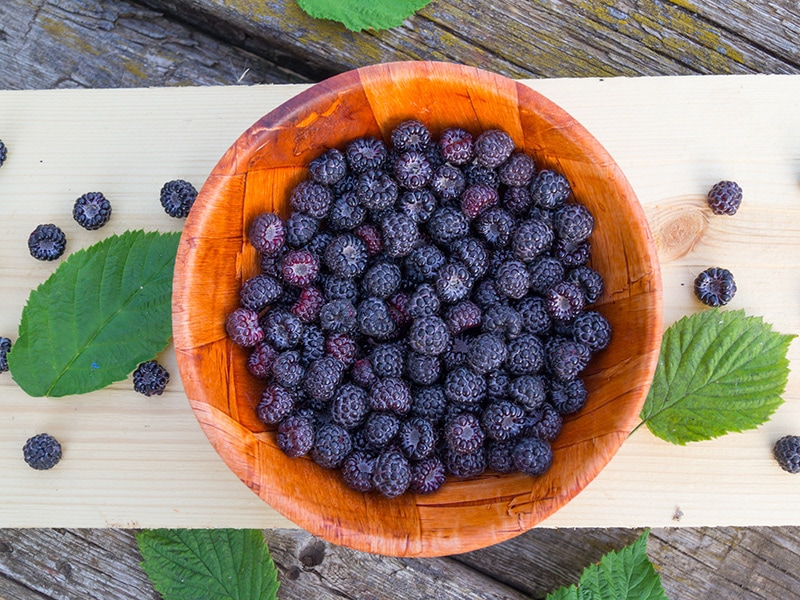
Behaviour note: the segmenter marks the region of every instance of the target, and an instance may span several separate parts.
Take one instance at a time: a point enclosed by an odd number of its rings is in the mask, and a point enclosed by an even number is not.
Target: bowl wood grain
[[[178,251],[173,292],[173,329],[180,373],[194,413],[213,446],[236,475],[272,507],[303,528],[331,542],[385,555],[434,556],[464,552],[497,543],[526,531],[568,502],[602,470],[635,426],[655,368],[662,332],[661,282],[654,244],[638,200],[619,167],[587,130],[557,106],[523,84],[477,69],[442,62],[387,63],[342,74],[313,86],[269,113],[241,135],[217,164],[202,189],[186,223]],[[597,307],[611,323],[614,333],[611,345],[595,357],[584,375],[590,398],[580,414],[566,419],[561,436],[554,442],[554,465],[542,478],[488,473],[472,481],[450,480],[439,492],[428,496],[408,494],[392,500],[347,489],[337,474],[319,467],[308,458],[290,459],[277,448],[273,432],[254,415],[262,385],[245,370],[247,352],[228,341],[224,325],[227,314],[237,307],[240,283],[258,272],[257,257],[245,237],[248,223],[260,212],[273,211],[287,217],[287,192],[307,175],[306,165],[323,151],[365,134],[385,137],[400,121],[414,117],[426,123],[436,137],[447,127],[460,126],[474,133],[501,127],[544,168],[553,168],[565,174],[578,198],[595,214],[592,266],[605,276],[605,292]]]

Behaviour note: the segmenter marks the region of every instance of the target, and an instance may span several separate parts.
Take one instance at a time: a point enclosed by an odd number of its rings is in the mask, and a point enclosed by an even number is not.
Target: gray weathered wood
[[[221,85],[300,82],[306,79],[267,59],[193,29],[154,10],[123,0],[3,0],[0,4],[0,89],[37,89],[71,87],[134,87],[192,85]]]

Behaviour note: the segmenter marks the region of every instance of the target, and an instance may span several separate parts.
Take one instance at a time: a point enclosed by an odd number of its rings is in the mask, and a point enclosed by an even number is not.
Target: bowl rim
[[[258,495],[281,514],[313,534],[332,542],[365,551],[402,556],[438,556],[469,551],[503,541],[522,533],[552,514],[575,496],[606,466],[635,425],[655,371],[662,334],[663,305],[660,270],[655,245],[642,209],[629,182],[605,148],[579,123],[565,111],[541,94],[522,83],[475,67],[435,61],[404,61],[367,66],[337,75],[309,87],[270,111],[239,136],[222,157],[201,189],[193,210],[188,217],[179,245],[173,282],[173,333],[179,369],[190,405],[206,436],[231,470]],[[289,495],[274,491],[255,470],[264,458],[265,434],[255,435],[241,445],[242,426],[229,415],[217,410],[205,396],[201,365],[192,357],[197,344],[192,332],[191,309],[185,301],[191,291],[187,276],[197,265],[192,257],[201,227],[197,219],[207,199],[219,191],[212,179],[216,172],[225,177],[248,172],[254,151],[259,148],[265,131],[304,114],[319,103],[321,96],[333,97],[344,90],[386,77],[398,84],[408,77],[419,77],[420,70],[430,76],[476,78],[482,82],[496,83],[499,90],[508,89],[530,101],[534,98],[537,107],[570,124],[566,133],[581,138],[581,146],[588,156],[606,166],[640,222],[644,225],[642,241],[649,267],[649,299],[653,317],[652,336],[648,339],[637,388],[626,393],[636,393],[636,410],[631,410],[620,424],[615,438],[609,441],[614,450],[595,460],[587,471],[569,488],[550,498],[534,518],[522,508],[517,529],[507,526],[489,534],[485,540],[462,539],[455,530],[426,543],[400,536],[383,543],[344,523],[336,524],[333,528],[314,510],[294,501]],[[418,496],[414,504],[417,508],[436,504],[430,497]]]

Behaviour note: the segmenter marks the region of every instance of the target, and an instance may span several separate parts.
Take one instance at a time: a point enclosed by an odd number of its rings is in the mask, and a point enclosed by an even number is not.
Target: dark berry
[[[435,449],[436,441],[436,435],[434,427],[431,421],[420,417],[413,417],[401,424],[398,434],[398,443],[400,448],[407,457],[411,460],[422,460],[432,455]]]
[[[410,190],[420,190],[429,184],[433,176],[433,170],[425,154],[418,151],[407,151],[399,155],[393,166],[393,173],[397,182],[402,188]]]
[[[406,363],[405,374],[410,381],[418,385],[431,385],[437,381],[441,373],[441,361],[437,356],[427,355],[414,352],[410,352],[406,359]]]
[[[414,222],[419,223],[427,222],[436,208],[436,200],[432,193],[428,190],[420,190],[406,191],[402,194],[397,202],[397,207],[398,211],[410,217]]]
[[[354,383],[368,390],[377,381],[377,377],[373,370],[369,359],[363,358],[363,359],[356,360],[351,369],[351,378]]]
[[[490,440],[486,445],[486,457],[487,467],[499,473],[511,473],[517,470],[513,458],[513,451],[518,441],[513,439],[504,441]]]
[[[316,321],[319,317],[322,306],[325,304],[325,297],[317,286],[310,286],[302,289],[298,297],[291,307],[290,311],[304,323],[310,323]]]
[[[319,258],[321,258],[324,254],[325,249],[333,238],[333,234],[326,231],[318,231],[308,242],[304,248]]]
[[[428,221],[427,225],[428,231],[433,241],[442,246],[445,247],[457,239],[466,236],[469,231],[469,222],[464,214],[459,210],[452,207],[446,206],[436,210]]]
[[[454,200],[460,196],[466,187],[466,180],[462,171],[458,168],[449,164],[442,164],[434,173],[430,182],[430,188],[437,196],[443,200],[448,201]]]
[[[463,165],[471,161],[474,156],[474,143],[473,136],[465,130],[458,128],[451,128],[444,131],[439,140],[439,144],[443,158],[448,162],[457,165]]]
[[[584,265],[588,262],[590,254],[590,245],[587,241],[576,243],[563,238],[556,240],[553,248],[552,255],[566,267],[576,267]]]
[[[444,416],[447,404],[447,399],[444,394],[443,386],[435,385],[417,388],[412,395],[412,401],[411,414],[427,419],[434,423],[438,423]]]
[[[481,326],[483,311],[473,302],[466,300],[449,307],[445,312],[445,319],[448,329],[452,335],[457,335],[463,332]]]
[[[367,265],[367,253],[365,244],[360,238],[353,234],[346,233],[337,236],[327,245],[324,255],[325,264],[335,276],[345,278],[353,278],[362,274]]]
[[[535,165],[533,159],[523,152],[515,152],[510,156],[508,160],[499,167],[498,173],[501,183],[507,186],[511,186],[520,187],[529,185],[535,172]]]
[[[46,433],[42,433],[29,438],[23,446],[23,454],[25,462],[32,468],[38,470],[47,470],[56,466],[62,457],[62,448],[60,444],[52,435]]]
[[[598,312],[594,311],[587,311],[578,315],[572,323],[572,335],[576,342],[580,342],[587,345],[592,352],[598,351],[607,347],[610,341],[612,332],[610,324],[604,316]]]
[[[545,294],[547,311],[553,319],[564,321],[569,321],[577,316],[584,309],[584,296],[580,288],[575,284],[568,281],[561,281],[550,287]]]
[[[497,270],[494,279],[497,290],[500,294],[512,299],[520,299],[528,293],[530,284],[530,275],[525,264],[517,260],[509,260],[502,263]]]
[[[476,161],[483,166],[490,168],[497,168],[507,160],[511,155],[515,148],[513,140],[506,132],[496,129],[482,132],[475,140],[474,147]]]
[[[571,188],[566,178],[562,175],[554,171],[545,169],[538,172],[531,183],[530,190],[532,201],[534,206],[549,209],[554,209],[562,206],[571,194]]]
[[[447,399],[453,403],[463,405],[478,405],[486,396],[486,379],[481,375],[476,373],[470,369],[462,366],[448,372],[445,377],[444,384],[444,392]]]
[[[330,422],[319,427],[315,433],[313,446],[311,450],[311,456],[314,461],[321,466],[330,469],[339,467],[350,452],[351,448],[351,440],[347,431],[343,428]]]
[[[553,459],[553,454],[549,443],[541,439],[533,437],[527,437],[520,440],[515,446],[513,453],[514,464],[520,472],[533,476],[538,476],[544,474],[551,466]]]
[[[565,381],[575,379],[586,366],[590,358],[590,350],[585,344],[562,338],[551,338],[548,342],[546,349],[546,360],[549,370],[558,378]]]
[[[487,397],[491,400],[503,399],[508,397],[508,394],[510,379],[508,372],[504,369],[498,369],[491,372],[486,375]]]
[[[318,233],[320,225],[320,220],[310,215],[299,212],[293,212],[285,224],[285,232],[286,242],[290,247],[299,248],[307,245]]]
[[[513,235],[511,243],[511,249],[517,259],[528,264],[545,252],[548,251],[555,238],[553,228],[545,221],[534,219],[521,222]]]
[[[282,279],[281,268],[281,263],[283,255],[288,250],[285,246],[279,250],[277,254],[270,256],[259,254],[259,266],[263,274],[269,275],[278,279]]]
[[[186,218],[197,196],[197,191],[191,183],[183,180],[173,180],[165,183],[161,189],[160,194],[160,202],[166,213],[172,217],[179,218]]]
[[[276,350],[280,351],[292,349],[298,346],[302,338],[305,327],[299,319],[287,310],[281,309],[274,309],[267,312],[260,321],[261,326],[264,332],[264,339],[272,345]]]
[[[257,415],[260,420],[266,424],[271,425],[277,424],[292,413],[294,406],[294,400],[290,391],[277,384],[269,384],[263,392],[256,410]]]
[[[476,162],[466,165],[464,169],[465,180],[467,185],[480,184],[485,184],[494,187],[500,187],[500,181],[496,170],[482,165]]]
[[[317,256],[306,250],[293,250],[288,252],[283,256],[281,264],[281,274],[284,281],[291,286],[300,287],[306,287],[315,281],[319,272],[320,265]]]
[[[732,274],[728,269],[713,267],[705,270],[698,275],[694,282],[694,292],[697,298],[704,304],[714,307],[718,307],[728,304],[734,296],[737,290],[735,282]]]
[[[564,279],[565,273],[564,267],[560,261],[550,256],[543,256],[536,259],[529,265],[528,269],[530,276],[530,287],[532,291],[538,294],[543,295],[554,285]]]
[[[354,232],[362,241],[365,245],[368,255],[373,256],[382,251],[383,247],[383,241],[381,237],[380,229],[374,224],[370,223],[365,223],[356,228]]]
[[[361,173],[373,169],[380,169],[383,165],[387,156],[387,148],[383,141],[373,137],[362,137],[352,141],[345,147],[345,154],[349,167],[356,173]]]
[[[274,278],[268,275],[257,275],[245,281],[240,290],[240,300],[243,307],[259,312],[280,298],[283,293],[283,288],[280,283]]]
[[[363,428],[365,439],[370,448],[374,450],[379,450],[388,446],[391,441],[395,439],[400,427],[400,419],[393,413],[375,411],[370,413],[367,418]]]
[[[357,325],[359,332],[366,336],[374,338],[377,340],[384,340],[389,338],[396,332],[396,326],[391,316],[387,303],[383,300],[379,298],[367,298],[358,305],[357,310]]]
[[[466,188],[461,195],[460,205],[462,211],[470,220],[474,219],[480,214],[486,210],[497,205],[499,200],[497,188],[480,183],[473,184]]]
[[[476,477],[481,474],[487,469],[485,448],[481,447],[473,453],[460,453],[449,450],[444,453],[443,461],[447,472],[460,479],[470,479]]]
[[[478,239],[474,237],[465,237],[453,242],[450,249],[452,256],[465,264],[472,275],[476,278],[481,278],[486,274],[489,264],[489,254],[484,244]]]
[[[522,215],[528,212],[531,207],[532,201],[528,187],[510,187],[506,189],[503,195],[503,206],[512,213],[516,215]]]
[[[466,365],[466,359],[471,337],[466,335],[459,335],[454,337],[451,346],[441,355],[442,361],[446,371],[451,371],[456,367]]]
[[[512,340],[519,336],[522,332],[522,318],[517,310],[507,304],[500,303],[487,308],[484,314],[481,330],[486,333],[497,333],[505,336],[507,339]]]
[[[419,238],[419,232],[413,219],[405,214],[398,212],[390,211],[390,213],[382,219],[380,224],[384,250],[387,255],[395,258],[407,256],[413,249]]]
[[[281,422],[278,428],[277,437],[277,443],[279,448],[288,456],[293,458],[305,455],[310,451],[313,446],[314,440],[314,426],[312,420],[306,417],[298,415],[294,415],[288,417]]]
[[[351,301],[344,299],[337,299],[326,303],[322,306],[319,316],[319,322],[322,329],[334,333],[347,333],[351,332],[355,329],[357,321],[357,312]]]
[[[347,367],[353,364],[356,358],[358,351],[358,346],[355,339],[350,335],[343,333],[333,333],[325,339],[325,353],[340,361]]]
[[[312,178],[316,183],[327,185],[332,185],[343,179],[347,173],[347,163],[344,154],[337,149],[330,149],[309,163],[309,171]]]
[[[329,188],[325,186],[310,180],[301,181],[292,191],[289,200],[290,205],[295,212],[303,213],[318,219],[322,219],[328,216],[333,198],[332,193]]]
[[[528,412],[525,426],[523,431],[523,435],[536,437],[549,442],[555,440],[561,432],[563,421],[561,414],[549,403],[545,402],[535,409]]]
[[[524,333],[519,336],[508,343],[508,356],[506,362],[506,366],[509,372],[514,375],[526,375],[538,373],[544,365],[545,355],[545,349],[539,337],[533,334]]]
[[[370,355],[370,364],[375,375],[380,378],[397,378],[402,377],[407,353],[405,345],[400,343],[386,343],[376,345]]]
[[[594,220],[592,215],[583,204],[568,204],[557,210],[554,216],[553,223],[555,231],[558,236],[574,243],[578,243],[588,239],[592,232],[594,227]]]
[[[786,435],[777,440],[773,448],[773,454],[779,465],[784,470],[792,474],[800,473],[800,436],[792,435]]]
[[[412,282],[419,283],[432,281],[436,276],[439,270],[446,262],[446,258],[444,254],[440,249],[433,245],[427,244],[421,244],[412,250],[404,260],[404,265],[407,278]]]
[[[366,296],[372,296],[384,299],[397,291],[401,284],[402,276],[400,268],[392,262],[382,261],[373,265],[366,270],[361,281],[362,287]]]
[[[401,291],[393,294],[387,298],[387,303],[389,314],[392,320],[398,328],[403,328],[411,323],[412,318],[408,313],[408,305],[410,298],[410,294],[406,292]]]
[[[551,405],[562,415],[566,415],[575,413],[582,409],[586,402],[588,397],[588,393],[584,383],[579,377],[571,381],[567,382],[556,380],[551,383],[550,397]]]
[[[412,399],[410,389],[407,383],[401,378],[386,377],[378,380],[372,387],[369,394],[369,402],[372,409],[376,411],[389,411],[398,415],[405,415],[410,411]]]
[[[66,245],[66,237],[63,231],[57,226],[53,224],[39,224],[30,235],[28,239],[28,247],[31,255],[38,260],[47,261],[57,260],[64,252]]]
[[[334,199],[328,217],[327,223],[330,230],[339,232],[352,230],[362,224],[367,215],[367,211],[360,203],[355,194],[351,192],[343,195]]]
[[[341,466],[341,471],[344,482],[350,488],[362,492],[367,492],[373,489],[371,478],[374,470],[374,457],[369,453],[364,451],[354,450],[346,457]]]
[[[399,192],[397,182],[388,174],[382,171],[374,170],[370,170],[360,175],[356,187],[355,193],[360,203],[366,208],[372,211],[377,211],[391,208],[395,203],[398,197]]]
[[[526,375],[522,375],[509,383],[508,388],[508,397],[527,411],[535,410],[543,404],[547,398],[547,387],[545,380],[542,376]]]
[[[398,450],[388,450],[383,452],[375,459],[372,480],[374,489],[387,498],[394,498],[404,493],[409,487],[411,480],[411,468],[408,460]]]
[[[151,360],[139,364],[133,373],[133,382],[135,391],[146,396],[161,395],[164,391],[170,377],[168,371],[155,360]]]
[[[323,294],[326,301],[342,300],[346,300],[354,304],[358,302],[359,294],[357,283],[352,279],[328,275],[323,279]]]
[[[445,351],[451,342],[451,337],[446,324],[440,317],[433,315],[417,318],[411,325],[408,335],[408,342],[410,347],[415,351],[422,354],[431,355],[438,355]]]
[[[429,130],[424,124],[417,120],[407,120],[402,122],[393,129],[390,137],[393,148],[399,152],[414,151],[424,151],[431,143],[431,135]]]
[[[80,226],[88,230],[94,230],[98,229],[104,225],[110,220],[112,209],[111,205],[107,198],[100,192],[89,192],[79,197],[75,202],[73,208],[73,218]]]
[[[466,265],[459,261],[451,261],[443,266],[439,269],[434,280],[434,284],[437,294],[442,302],[447,303],[455,303],[467,298],[471,291],[474,280]]]
[[[271,365],[271,372],[274,383],[288,389],[294,389],[301,385],[305,372],[304,364],[309,364],[315,359],[310,354],[312,344],[304,339],[303,350],[303,354],[297,351],[285,351],[278,354],[274,359]],[[308,328],[307,333],[315,330]],[[306,333],[303,338],[309,337]],[[258,348],[266,344],[261,344]]]
[[[496,207],[485,211],[480,215],[476,221],[476,229],[479,235],[491,245],[500,248],[506,247],[509,243],[516,224],[512,214],[503,208]]]
[[[508,349],[502,336],[494,333],[484,333],[479,335],[471,340],[467,354],[467,365],[476,373],[484,375],[499,368],[505,361],[508,355]]]
[[[433,456],[412,464],[411,469],[411,482],[409,488],[411,492],[419,494],[429,494],[438,490],[444,483],[446,479],[446,473],[444,465],[439,458]]]
[[[507,401],[498,401],[489,404],[484,410],[481,417],[481,421],[484,432],[490,439],[503,441],[512,439],[518,436],[522,429],[525,423],[525,411],[517,404]]]
[[[243,347],[252,347],[261,342],[264,338],[264,332],[259,323],[259,313],[249,309],[239,308],[230,313],[226,320],[226,331],[231,340],[236,344]]]
[[[334,422],[348,430],[353,429],[361,425],[365,421],[370,410],[366,391],[362,388],[356,385],[347,383],[341,386],[337,389],[331,403],[331,416]]]
[[[7,158],[8,154],[7,146],[4,144],[2,140],[0,140],[0,167],[2,166]]]
[[[488,310],[491,306],[496,306],[504,302],[505,298],[500,296],[497,290],[494,280],[490,278],[485,278],[473,289],[472,300],[484,311]]]
[[[470,412],[462,412],[446,420],[443,433],[449,449],[455,452],[465,454],[473,453],[482,446],[485,438],[485,433],[482,427],[478,416]]]
[[[522,327],[526,332],[534,334],[543,334],[549,331],[552,323],[551,318],[547,310],[547,304],[545,299],[539,296],[529,296],[519,301],[515,307],[522,319]]]
[[[604,283],[602,275],[593,269],[587,266],[578,266],[567,273],[566,279],[579,285],[584,295],[586,305],[596,302],[603,293],[604,289]]]
[[[307,370],[303,385],[305,392],[312,398],[321,401],[327,401],[332,398],[341,380],[343,372],[343,365],[337,360],[331,357],[326,356],[311,363]]]
[[[440,301],[435,289],[432,285],[424,284],[417,287],[410,296],[407,307],[407,311],[410,317],[415,319],[424,316],[438,314],[440,306]]]
[[[9,370],[8,365],[7,354],[11,351],[12,343],[10,339],[6,337],[0,337],[0,373],[5,372]]]
[[[707,200],[709,206],[714,214],[721,215],[734,215],[738,210],[741,204],[742,198],[742,189],[736,182],[730,181],[720,181],[713,186],[708,193]]]

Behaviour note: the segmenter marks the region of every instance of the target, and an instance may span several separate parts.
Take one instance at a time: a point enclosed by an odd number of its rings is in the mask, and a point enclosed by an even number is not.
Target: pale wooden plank
[[[786,334],[800,331],[800,297],[795,286],[798,257],[800,122],[793,103],[800,89],[798,77],[747,77],[529,81],[580,119],[611,152],[628,175],[660,239],[672,211],[700,211],[702,194],[717,179],[734,178],[743,185],[747,200],[737,217],[709,219],[701,238],[684,254],[685,239],[662,249],[666,322],[699,308],[687,286],[703,265],[720,263],[734,270],[740,290],[731,306],[762,315]],[[66,226],[72,250],[99,239],[100,233],[82,232],[68,217],[72,201],[81,193],[99,188],[115,202],[115,215],[102,236],[131,227],[176,230],[181,224],[166,217],[156,202],[159,187],[166,180],[181,176],[199,184],[228,145],[254,120],[303,87],[0,92],[0,134],[11,150],[0,176],[0,266],[0,331],[13,334],[28,292],[54,268],[26,256],[25,237],[39,221],[53,220]],[[0,376],[5,411],[0,412],[0,467],[5,485],[0,488],[0,526],[245,526],[270,527],[290,525],[247,490],[220,461],[197,426],[180,388],[172,351],[162,357],[177,379],[162,399],[142,399],[124,382],[85,397],[60,400],[29,399],[6,375]],[[785,433],[800,431],[800,382],[793,373],[785,397],[787,401],[771,422],[758,430],[684,447],[673,447],[638,430],[603,473],[570,504],[547,521],[549,526],[797,525],[800,517],[795,508],[800,481],[778,470],[768,452],[773,440]],[[46,429],[65,442],[65,460],[48,473],[33,472],[21,462],[20,449],[26,437]],[[797,344],[791,345],[790,361],[797,363]],[[679,507],[682,520],[672,520]]]

